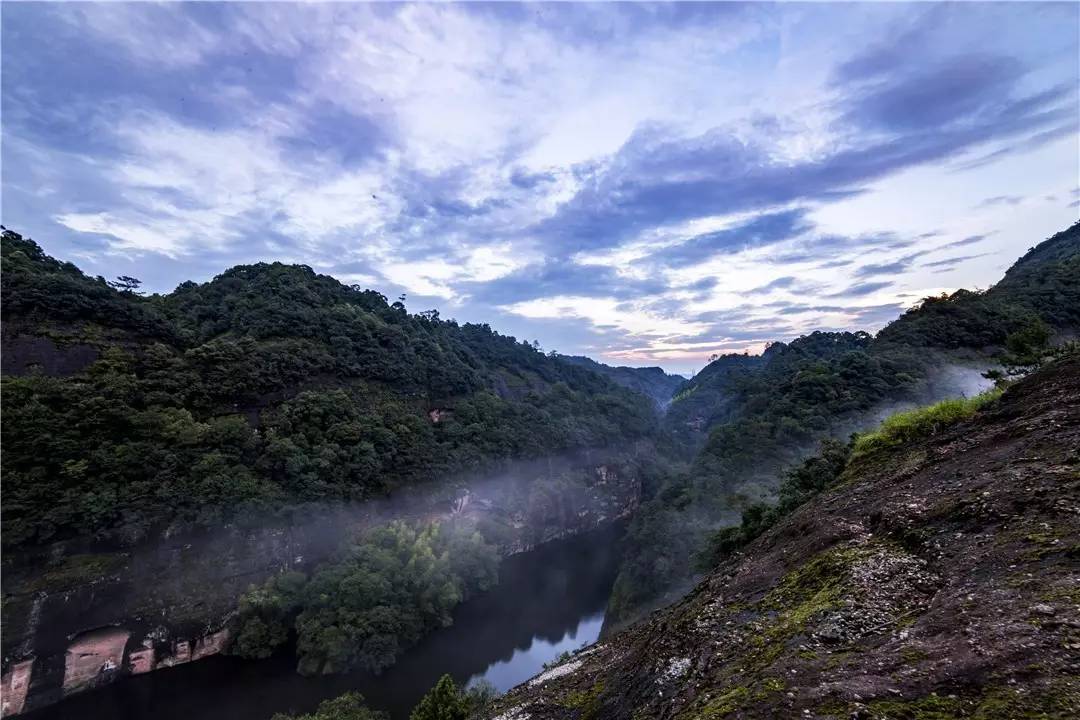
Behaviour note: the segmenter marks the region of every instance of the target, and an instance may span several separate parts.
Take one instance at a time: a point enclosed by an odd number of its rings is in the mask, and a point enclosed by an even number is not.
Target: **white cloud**
[[[285,258],[325,268],[360,267],[337,277],[369,286],[385,280],[462,308],[470,300],[463,284],[492,282],[540,261],[570,261],[550,255],[538,227],[588,182],[590,171],[617,166],[626,138],[645,127],[684,139],[717,130],[768,152],[768,163],[808,164],[851,142],[835,116],[838,91],[829,80],[838,63],[902,27],[913,12],[903,6],[616,7],[593,5],[484,7],[465,4],[242,4],[194,11],[182,4],[58,5],[42,12],[62,27],[65,40],[86,40],[129,61],[125,81],[50,103],[40,80],[5,96],[5,154],[27,167],[23,177],[4,176],[4,191],[49,196],[49,215],[68,230],[105,236],[108,252],[189,262],[201,251],[245,261]],[[1078,139],[1071,137],[970,170],[927,165],[872,182],[860,196],[808,206],[816,235],[729,253],[681,269],[650,265],[648,255],[702,235],[738,226],[754,214],[710,215],[670,224],[660,219],[617,248],[573,254],[573,261],[626,280],[628,287],[668,287],[652,297],[621,300],[561,294],[502,306],[516,321],[591,327],[612,358],[688,363],[714,352],[761,347],[755,333],[777,328],[849,327],[859,322],[859,307],[904,303],[949,284],[984,285],[1028,246],[1076,218],[1076,209],[1039,199],[1074,187]],[[944,34],[943,52],[992,49],[1039,58],[1039,83],[1076,73],[1059,62],[1076,39],[1051,38],[1027,48],[1046,20],[1027,13],[1001,35],[987,32],[1018,13],[990,8],[971,12],[977,21]],[[854,283],[853,269],[995,230],[977,252],[989,254],[945,275],[917,262],[871,294],[850,299],[837,295]],[[904,239],[940,231],[914,248],[870,248],[849,267],[821,268],[819,259],[796,263],[782,257],[809,250],[818,235],[868,236],[887,230]],[[17,132],[41,118],[41,125],[78,126],[94,143]],[[684,319],[727,311],[753,332],[725,338],[721,324]],[[159,99],[160,82],[192,92],[191,114]],[[1028,198],[1017,205],[978,206],[987,197],[1008,194]],[[842,308],[779,313],[779,301]],[[342,146],[370,137],[377,145],[348,157]],[[800,287],[759,288],[788,275],[798,276]],[[648,171],[677,178],[660,156]],[[666,22],[671,14],[700,11],[691,22]],[[5,28],[5,54],[35,50],[10,44]],[[856,243],[833,252],[854,260]],[[511,178],[532,173],[540,179],[515,185]]]
[[[344,173],[322,184],[292,186],[281,200],[281,212],[287,217],[278,228],[286,234],[316,244],[319,240],[347,230],[360,230],[370,243],[382,234],[385,221],[398,213],[401,208],[400,199],[385,190],[383,175],[375,170]]]
[[[510,274],[524,267],[537,258],[518,252],[511,244],[505,244],[482,246],[469,250],[464,263],[463,271],[461,275],[462,279],[474,282],[488,282]]]
[[[123,218],[104,213],[69,213],[60,215],[55,218],[58,222],[78,232],[109,235],[117,239],[110,245],[115,251],[135,250],[156,252],[169,257],[175,257],[185,252],[186,248],[182,247],[172,233],[162,231],[169,222],[162,223],[159,219],[149,222]],[[172,230],[178,229],[173,225]]]
[[[707,327],[704,323],[692,322],[680,319],[664,317],[646,310],[641,303],[626,303],[614,299],[572,296],[555,296],[516,303],[501,307],[506,311],[528,318],[539,319],[579,319],[587,321],[597,328],[617,328],[632,337],[646,336],[659,338],[698,333]]]
[[[382,265],[378,268],[381,274],[392,282],[416,294],[450,299],[454,297],[454,290],[446,283],[456,275],[456,268],[451,264],[440,261],[427,261],[423,262],[399,263],[395,262]]]
[[[194,20],[179,3],[136,3],[105,2],[101,3],[68,3],[57,14],[81,32],[85,31],[95,34],[104,42],[130,54],[134,59],[168,68],[180,68],[199,64],[222,45],[222,36]]]
[[[529,258],[515,252],[510,244],[502,244],[465,248],[459,253],[443,258],[404,262],[387,262],[377,267],[384,277],[414,293],[459,301],[465,298],[453,287],[459,282],[487,282],[503,277],[527,265]]]
[[[347,171],[318,158],[302,165],[287,157],[276,133],[257,128],[214,130],[195,127],[158,114],[135,113],[119,122],[115,133],[128,150],[103,168],[107,180],[129,201],[127,206],[99,213],[58,213],[54,219],[73,230],[106,234],[114,238],[111,248],[145,252],[158,252],[175,258],[205,248],[223,249],[249,235],[251,223],[258,221],[307,245],[309,252],[320,253],[319,242],[353,230],[369,249],[374,249],[385,222],[400,210],[400,200],[385,189],[385,174],[376,169]]]

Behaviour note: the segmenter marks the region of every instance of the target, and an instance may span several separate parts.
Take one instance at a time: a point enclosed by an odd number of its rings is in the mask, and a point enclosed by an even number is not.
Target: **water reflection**
[[[598,637],[617,566],[616,540],[622,528],[613,527],[506,559],[500,569],[500,583],[495,589],[462,605],[455,613],[453,626],[433,633],[380,676],[359,672],[346,675],[306,678],[296,674],[290,648],[263,662],[221,656],[132,678],[69,699],[25,716],[30,720],[138,720],[144,718],[159,720],[266,720],[276,712],[309,712],[322,700],[350,690],[362,692],[371,706],[389,712],[393,720],[406,720],[410,709],[443,673],[449,672],[460,685],[483,677],[503,691],[541,671],[543,664]]]
[[[604,621],[604,613],[600,612],[584,618],[561,638],[553,643],[536,637],[530,647],[524,650],[515,650],[510,659],[497,661],[489,666],[485,671],[470,678],[469,685],[484,680],[500,692],[504,692],[542,671],[545,664],[554,660],[565,652],[570,652],[592,643],[598,638]]]

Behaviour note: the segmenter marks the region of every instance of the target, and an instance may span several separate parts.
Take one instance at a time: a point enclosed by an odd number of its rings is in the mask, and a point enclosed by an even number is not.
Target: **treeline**
[[[846,443],[830,438],[822,442],[818,454],[807,459],[795,467],[785,472],[777,494],[777,501],[772,503],[757,502],[743,510],[739,524],[723,528],[711,535],[708,545],[697,559],[698,568],[708,570],[732,553],[750,543],[811,498],[836,483],[847,466],[852,453],[853,440]]]
[[[752,496],[775,490],[775,478],[821,440],[846,431],[847,421],[888,401],[908,398],[949,351],[964,349],[1021,369],[1036,363],[1056,334],[1080,330],[1080,222],[1036,247],[1014,265],[999,284],[984,292],[959,291],[943,298],[929,298],[874,336],[864,333],[813,333],[792,342],[772,344],[760,358],[725,356],[712,363],[678,391],[665,424],[684,447],[694,448],[693,433],[686,432],[686,423],[695,423],[705,436],[688,470],[678,470],[661,480],[628,527],[625,556],[609,608],[614,619],[623,619],[693,574],[693,559],[706,552],[716,524],[729,524]],[[746,526],[716,540],[712,547],[738,541],[774,516],[760,505],[750,511]]]
[[[978,412],[994,406],[1015,379],[999,376],[993,388],[971,398],[951,398],[929,405],[893,414],[872,430],[852,435],[846,443],[829,437],[822,442],[818,453],[783,474],[775,502],[757,502],[743,510],[739,524],[721,529],[712,534],[707,548],[698,558],[699,568],[708,570],[757,538],[815,496],[843,481],[843,475],[849,466],[876,460],[882,453],[938,435],[975,416]],[[1029,361],[1025,371],[1032,372],[1050,363],[1080,354],[1080,343],[1068,341],[1043,351],[1033,358],[1030,347],[1022,358]]]
[[[713,360],[694,377],[677,387],[664,419],[664,429],[680,447],[679,453],[692,457],[704,441],[710,428],[731,418],[736,409],[732,401],[736,387],[759,369],[764,362],[764,356],[744,354],[727,354]]]
[[[659,407],[665,407],[671,400],[678,388],[685,382],[685,378],[677,375],[670,375],[658,367],[633,367],[604,365],[584,356],[575,356],[559,355],[560,360],[587,368],[612,380],[616,383],[652,398]]]
[[[93,348],[98,360],[73,375],[51,376],[36,371],[3,377],[3,542],[9,546],[89,534],[135,540],[158,528],[178,523],[249,522],[303,503],[364,499],[403,485],[575,448],[609,446],[654,434],[657,419],[649,401],[586,369],[565,363],[486,326],[442,321],[434,311],[415,315],[375,292],[343,285],[306,267],[269,264],[235,267],[206,284],[185,283],[172,293],[143,298],[46,256],[34,242],[6,230],[2,240],[4,352],[31,338],[50,338],[59,354],[74,345]]]
[[[449,675],[443,675],[410,713],[409,720],[468,720],[479,717],[497,695],[491,686],[483,682],[464,688],[458,688]],[[299,715],[275,714],[270,720],[389,720],[386,713],[369,709],[366,705],[363,696],[353,691],[321,703],[313,713]]]
[[[694,570],[693,558],[701,552],[713,528],[737,514],[743,496],[755,485],[760,494],[769,492],[778,473],[853,416],[913,388],[922,374],[922,366],[915,352],[876,353],[873,337],[866,333],[815,333],[786,344],[776,343],[766,351],[759,365],[741,366],[722,375],[726,420],[713,426],[687,470],[666,477],[655,496],[645,502],[628,527],[626,557],[617,580],[611,606],[614,617],[624,616],[690,576]]]
[[[356,667],[378,672],[392,665],[400,654],[432,629],[451,624],[451,611],[471,594],[488,589],[496,583],[499,558],[494,547],[470,529],[440,522],[416,527],[399,521],[366,532],[332,561],[320,566],[309,578],[297,572],[283,573],[252,589],[241,598],[231,652],[245,657],[263,658],[288,640],[290,632],[295,632],[298,671],[304,674],[339,673]]]
[[[881,331],[878,337],[882,343],[903,344],[911,347],[956,348],[1002,348],[1013,337],[1032,332],[1032,326],[1049,331],[1076,329],[1080,324],[1080,221],[1031,249],[1011,267],[996,285],[984,292],[959,290],[952,294],[928,298]]]

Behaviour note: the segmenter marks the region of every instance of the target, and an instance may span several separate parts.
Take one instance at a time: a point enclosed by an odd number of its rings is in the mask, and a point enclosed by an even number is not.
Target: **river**
[[[617,541],[623,526],[618,525],[543,546],[535,550],[510,557],[501,562],[499,586],[457,607],[453,626],[433,632],[378,677],[364,672],[333,676],[304,677],[295,673],[291,647],[262,662],[221,656],[125,679],[99,689],[82,693],[23,716],[29,720],[142,720],[268,720],[275,712],[310,712],[323,700],[351,690],[362,692],[371,708],[387,711],[393,720],[406,720],[410,710],[443,673],[449,673],[459,685],[484,678],[502,692],[536,674],[548,660],[597,640],[617,568]]]

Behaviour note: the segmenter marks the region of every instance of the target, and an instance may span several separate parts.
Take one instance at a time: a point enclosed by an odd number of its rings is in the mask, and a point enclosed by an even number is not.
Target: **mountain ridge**
[[[19,583],[5,601],[5,674],[34,666],[35,642],[47,664],[87,639],[55,619],[67,597],[87,597],[99,625],[113,626],[119,673],[90,673],[71,681],[71,692],[136,670],[135,657],[172,664],[194,645],[211,654],[228,648],[239,601],[249,622],[244,637],[255,654],[282,638],[299,605],[281,617],[276,584],[302,555],[303,603],[318,603],[318,583],[347,581],[359,565],[322,566],[337,541],[358,529],[350,510],[399,490],[435,493],[416,517],[462,519],[506,553],[635,513],[627,528],[624,557],[605,619],[605,637],[692,579],[727,526],[781,488],[782,471],[809,456],[820,441],[859,429],[888,407],[918,401],[942,362],[1004,363],[996,378],[1040,364],[1052,340],[1073,333],[1080,322],[1080,227],[1079,223],[1032,249],[994,288],[927,299],[880,332],[818,332],[768,347],[761,356],[725,355],[686,382],[656,369],[615,368],[550,354],[481,325],[442,320],[436,311],[413,314],[374,291],[346,286],[307,267],[262,263],[231,268],[207,283],[182,283],[172,294],[141,297],[45,255],[33,242],[9,231],[3,235],[4,445],[3,545],[33,560],[14,575],[6,558],[5,577]],[[162,557],[154,543],[184,542],[202,530],[223,532],[228,550],[208,573],[243,570],[208,584],[201,562],[128,562],[125,547]],[[29,702],[44,703],[69,688],[67,675],[38,680]],[[478,479],[498,471],[521,482],[476,493],[477,503],[464,512]],[[171,577],[166,590],[143,586],[145,569]],[[319,514],[342,506],[344,521],[325,528]],[[146,611],[163,618],[164,636],[141,623]],[[346,643],[333,663],[310,666],[341,668],[353,652]],[[342,615],[327,615],[326,629],[350,627]],[[676,392],[663,418],[656,408],[673,388]],[[153,647],[126,652],[141,637]],[[298,520],[295,537],[277,532]],[[32,598],[40,596],[46,611],[37,614]]]
[[[370,497],[395,486],[569,450],[633,442],[651,435],[656,422],[650,401],[591,371],[559,360],[484,326],[443,321],[435,311],[413,315],[374,291],[345,286],[304,266],[265,264],[235,267],[204,284],[183,283],[172,294],[145,297],[117,290],[45,255],[34,243],[6,230],[3,237],[4,392],[10,422],[4,423],[5,544],[83,533],[145,534],[153,523],[219,521],[235,511],[264,512],[290,503]],[[131,462],[125,456],[135,450],[156,463]],[[104,507],[97,499],[103,484],[114,500]],[[40,507],[46,497],[63,498],[59,506]],[[208,488],[206,473],[223,478]],[[189,472],[202,461],[199,478]]]
[[[1016,384],[973,417],[892,448],[852,460],[830,487],[720,564],[686,598],[631,627],[573,655],[499,699],[486,716],[512,719],[677,717],[689,719],[794,717],[833,718],[1068,718],[1080,711],[1080,686],[1074,654],[1080,618],[1072,575],[1077,570],[1079,526],[1068,502],[1080,493],[1080,356],[1073,352]]]
[[[641,367],[613,366],[604,364],[585,356],[560,355],[559,359],[572,364],[580,365],[612,379],[616,383],[652,398],[660,409],[665,409],[680,386],[686,382],[686,378],[676,374],[670,374],[658,366]]]
[[[1020,259],[1004,280],[983,293],[964,290],[924,300],[873,336],[865,332],[814,332],[789,342],[770,344],[761,357],[722,356],[683,386],[663,421],[672,441],[688,459],[648,486],[652,490],[628,528],[628,552],[609,607],[610,622],[620,625],[687,583],[694,576],[694,557],[702,552],[709,536],[719,527],[733,523],[741,511],[777,491],[780,472],[810,454],[823,439],[864,429],[878,420],[881,410],[899,403],[916,404],[936,401],[960,392],[926,393],[927,384],[944,365],[977,363],[996,376],[1002,373],[993,367],[1033,365],[1049,343],[1080,331],[1080,222],[1040,243]]]

